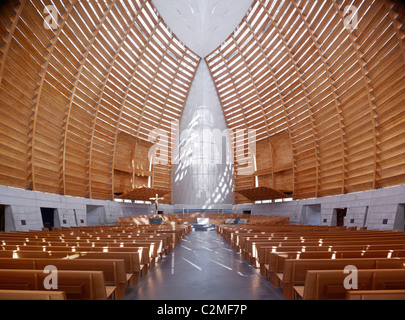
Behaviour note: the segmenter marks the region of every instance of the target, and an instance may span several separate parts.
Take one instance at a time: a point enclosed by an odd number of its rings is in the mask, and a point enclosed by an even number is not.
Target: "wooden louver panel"
[[[403,160],[405,153],[404,127],[405,117],[405,41],[405,7],[401,1],[352,1],[256,0],[252,5],[247,14],[231,36],[218,48],[205,58],[217,89],[228,127],[232,130],[256,129],[258,141],[286,132],[290,140],[293,163],[293,194],[296,199],[326,196],[375,189],[405,183],[405,165]],[[263,178],[255,181],[254,176],[238,175],[238,164],[235,160],[235,190],[262,186],[270,180]],[[235,197],[237,203],[244,203],[246,199]],[[264,177],[275,173],[262,171]],[[345,23],[353,24],[346,29]]]
[[[26,0],[2,6],[0,26],[2,32],[0,80],[1,111],[0,128],[2,153],[0,157],[0,184],[47,192],[100,199],[112,199],[114,195],[114,168],[120,165],[115,157],[119,131],[139,139],[148,141],[151,130],[167,130],[169,137],[173,121],[179,121],[200,58],[181,43],[165,24],[150,0],[140,1],[118,0],[86,1],[48,0],[42,1]],[[163,183],[171,192],[171,170],[166,170],[163,176],[154,176],[153,184]],[[56,23],[56,29],[46,28],[45,20]],[[169,138],[169,154],[174,149]],[[58,18],[54,22],[52,14]]]

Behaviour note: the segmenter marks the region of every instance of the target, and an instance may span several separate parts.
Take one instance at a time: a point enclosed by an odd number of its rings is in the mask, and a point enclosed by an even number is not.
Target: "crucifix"
[[[163,198],[159,198],[158,195],[157,193],[155,198],[151,197],[153,198],[150,198],[150,200],[154,200],[155,202],[155,215],[158,215],[158,200],[163,200]]]

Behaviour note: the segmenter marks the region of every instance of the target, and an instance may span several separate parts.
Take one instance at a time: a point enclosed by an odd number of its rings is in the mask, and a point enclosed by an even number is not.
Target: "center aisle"
[[[176,248],[161,261],[134,287],[127,289],[127,293],[123,300],[285,300],[281,288],[276,288],[260,274],[258,270],[249,265],[221,236],[214,231],[193,231],[180,242]]]

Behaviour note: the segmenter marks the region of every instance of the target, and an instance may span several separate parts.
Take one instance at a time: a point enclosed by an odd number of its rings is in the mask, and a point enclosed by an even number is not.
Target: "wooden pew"
[[[305,277],[308,270],[339,270],[343,273],[344,268],[349,265],[355,266],[358,270],[363,269],[404,269],[405,258],[394,258],[390,259],[386,258],[362,258],[354,259],[351,258],[347,259],[287,259],[285,262],[283,273],[278,275],[283,285],[283,292],[285,297],[289,299],[294,299],[294,286],[305,282]]]
[[[145,276],[148,272],[147,264],[141,264],[141,261],[139,252],[98,252],[94,251],[84,252],[60,251],[37,251],[27,250],[29,251],[0,250],[0,258],[43,258],[86,259],[119,259],[124,260],[125,270],[127,274],[128,286],[133,286],[137,284],[140,276]]]
[[[265,276],[270,276],[270,281],[276,286],[280,285],[277,277],[274,273],[282,273],[284,268],[284,262],[288,259],[326,259],[359,258],[388,258],[405,257],[405,250],[356,250],[348,251],[344,250],[340,251],[319,251],[297,252],[268,252],[268,264],[261,264],[261,274]]]
[[[354,239],[350,238],[331,238],[319,240],[308,240],[304,242],[293,240],[277,240],[255,239],[245,239],[244,245],[242,249],[242,255],[247,261],[253,265],[257,263],[259,249],[257,248],[264,246],[280,248],[291,246],[314,246],[325,247],[327,248],[337,246],[345,246],[349,245],[352,246],[357,245],[370,246],[391,244],[401,246],[405,249],[405,238],[401,239],[392,239],[389,237],[371,239],[367,238],[358,238]]]
[[[64,291],[53,291],[45,290],[47,291],[25,290],[0,290],[0,300],[66,300],[66,295]]]
[[[55,266],[59,272],[59,270],[73,270],[102,271],[107,285],[112,284],[116,288],[112,297],[116,300],[119,300],[125,296],[125,289],[128,282],[127,276],[125,271],[124,260],[102,259],[66,259],[44,258],[21,258],[17,259],[9,258],[0,258],[0,269],[26,269],[43,270],[46,266],[51,265]]]
[[[346,298],[346,300],[405,300],[405,290],[351,290],[347,291]]]
[[[107,289],[105,285],[104,275],[102,271],[73,271],[61,270],[57,272],[58,284],[57,291],[64,291],[66,295],[67,299],[84,300],[107,300],[109,291]],[[47,275],[41,270],[4,269],[0,269],[0,289],[25,290],[47,290],[44,286],[44,281]]]
[[[294,286],[295,294],[304,300],[342,299],[345,299],[348,290],[344,288],[344,279],[349,275],[342,272],[342,270],[308,270],[306,276],[304,286]],[[364,269],[357,271],[358,281],[358,290],[392,290],[405,289],[405,269]]]
[[[306,247],[298,246],[274,248],[272,247],[261,247],[260,249],[261,255],[259,255],[259,265],[265,264],[260,268],[262,269],[267,267],[269,271],[278,270],[270,267],[270,258],[272,253],[283,252],[293,252],[296,254],[303,252],[307,253],[310,252],[330,252],[331,254],[335,251],[371,251],[386,250],[387,252],[392,251],[401,251],[405,250],[405,245],[382,244],[380,245],[336,245],[331,247],[323,246],[312,246]]]
[[[140,252],[141,256],[141,263],[148,265],[148,268],[152,266],[150,254],[150,247],[147,246],[147,244],[140,244],[140,245],[129,247],[118,247],[110,248],[91,246],[59,246],[55,245],[33,246],[29,245],[25,246],[0,246],[0,250],[12,250],[17,252],[26,251],[46,251],[50,252],[65,251],[70,251],[70,253],[83,252],[131,252],[133,253]]]

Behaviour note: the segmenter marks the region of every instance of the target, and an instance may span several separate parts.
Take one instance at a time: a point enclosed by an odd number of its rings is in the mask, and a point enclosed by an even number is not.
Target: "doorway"
[[[338,208],[334,209],[334,215],[333,220],[337,222],[333,225],[340,226],[344,226],[344,222],[347,212],[347,208]]]
[[[8,232],[12,230],[15,230],[14,219],[12,214],[12,210],[10,205],[0,205],[0,232]]]
[[[405,204],[401,204],[399,205],[401,212],[402,210],[403,223],[402,230],[400,231],[405,231]]]
[[[43,225],[43,227],[51,231],[54,227],[60,227],[59,220],[57,216],[55,213],[57,209],[53,208],[48,208],[40,207]]]
[[[0,205],[0,232],[5,232],[5,207],[4,205]]]

